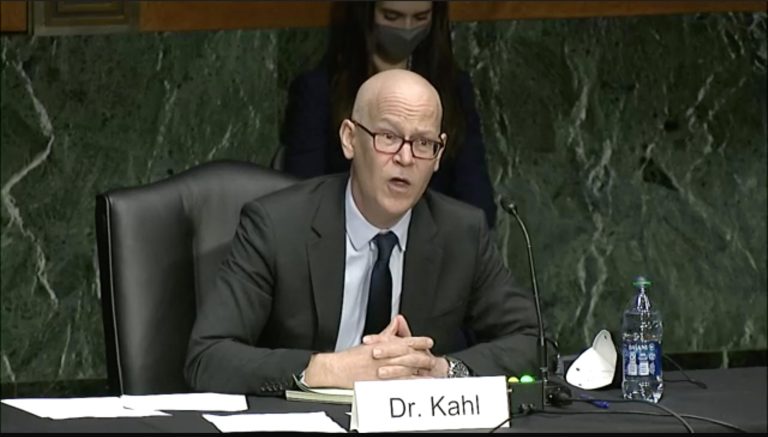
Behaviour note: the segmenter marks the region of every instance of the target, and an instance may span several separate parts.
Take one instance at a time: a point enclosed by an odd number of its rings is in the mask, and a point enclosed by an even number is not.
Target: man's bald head
[[[351,119],[344,120],[340,126],[339,133],[344,156],[351,161],[350,182],[352,197],[358,209],[367,221],[380,229],[388,229],[404,216],[421,198],[434,172],[438,170],[447,137],[441,130],[442,109],[439,94],[429,82],[417,74],[404,70],[387,70],[371,77],[362,85],[357,94]]]
[[[411,116],[418,114],[422,116],[434,117],[437,123],[436,129],[439,131],[442,118],[442,106],[438,92],[428,81],[421,76],[408,70],[393,69],[378,73],[364,82],[358,91],[354,104],[352,114],[353,119],[369,121],[393,103],[406,101],[413,104]]]

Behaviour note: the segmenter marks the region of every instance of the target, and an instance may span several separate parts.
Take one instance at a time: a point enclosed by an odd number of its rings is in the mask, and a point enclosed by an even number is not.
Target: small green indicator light
[[[510,376],[507,381],[509,383],[519,383],[520,381],[517,377],[513,376]]]
[[[522,375],[520,379],[520,382],[523,383],[531,383],[535,381],[533,377],[529,375]]]

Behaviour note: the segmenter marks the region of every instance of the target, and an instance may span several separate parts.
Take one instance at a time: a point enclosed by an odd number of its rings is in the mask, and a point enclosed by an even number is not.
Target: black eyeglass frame
[[[445,146],[443,142],[438,140],[434,140],[427,138],[415,138],[409,140],[399,135],[389,132],[374,132],[369,129],[354,119],[349,119],[353,124],[361,128],[373,138],[373,147],[377,152],[389,155],[395,155],[400,152],[400,151],[407,141],[411,146],[411,152],[414,158],[425,160],[434,160],[437,156],[440,150]],[[386,151],[378,148],[376,138],[380,135],[389,135],[398,138],[402,141],[395,151]],[[413,141],[425,140],[434,144],[432,156],[429,157],[419,156],[413,146]]]

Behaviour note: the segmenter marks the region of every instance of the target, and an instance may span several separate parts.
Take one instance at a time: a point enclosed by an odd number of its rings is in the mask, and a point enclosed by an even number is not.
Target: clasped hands
[[[332,353],[320,353],[313,355],[305,371],[305,383],[312,387],[329,387],[352,388],[355,381],[368,380],[380,380],[445,377],[448,370],[448,364],[445,358],[434,356],[430,350],[435,343],[428,337],[413,337],[404,316],[398,314],[380,333],[365,336],[361,344],[346,350]]]

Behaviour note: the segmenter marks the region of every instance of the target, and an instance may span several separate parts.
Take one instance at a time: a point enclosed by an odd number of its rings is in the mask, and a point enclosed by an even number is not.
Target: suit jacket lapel
[[[342,306],[346,248],[345,241],[344,194],[347,178],[331,178],[322,186],[317,196],[319,203],[312,224],[316,239],[307,242],[307,250],[317,323],[314,344],[315,350],[326,351],[334,350],[340,322]]]
[[[425,199],[423,197],[413,209],[404,264],[404,277],[401,298],[401,312],[405,317],[414,335],[424,331],[436,298],[436,286],[443,253],[442,245],[437,236],[437,229],[430,210]]]

